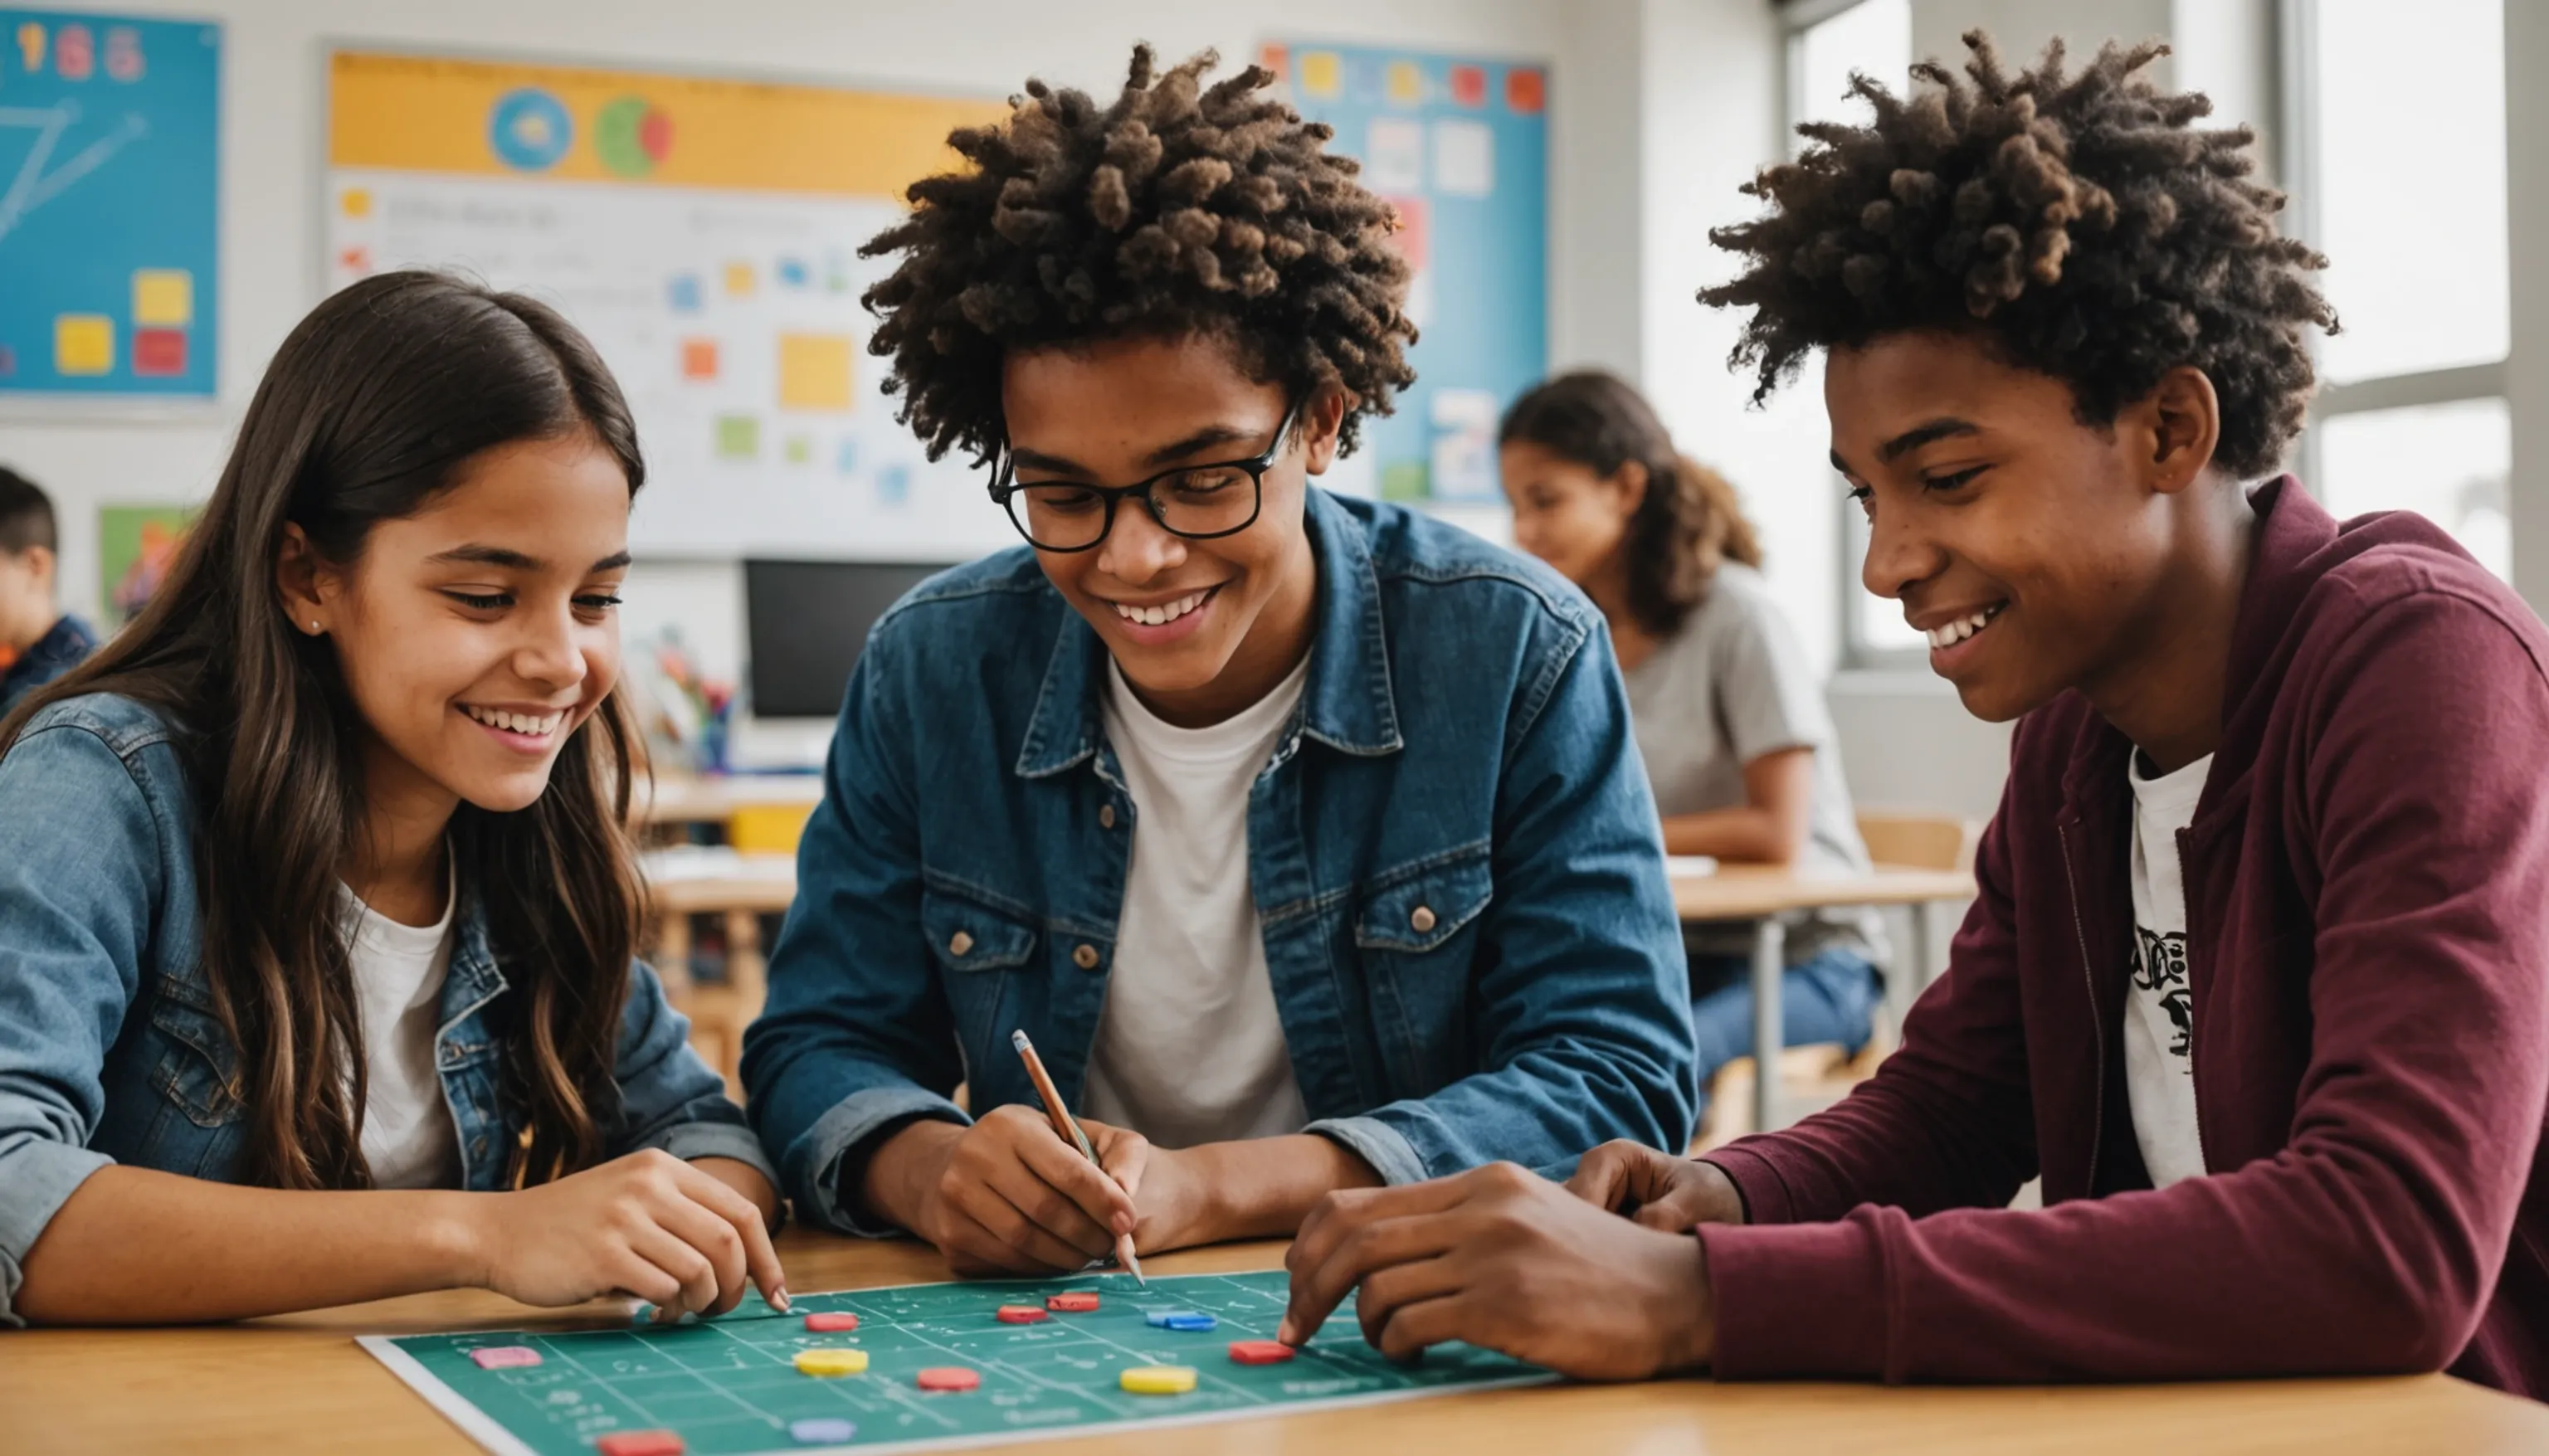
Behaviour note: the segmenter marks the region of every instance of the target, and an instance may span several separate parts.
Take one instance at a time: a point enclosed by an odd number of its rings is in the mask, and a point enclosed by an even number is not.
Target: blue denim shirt
[[[1305,692],[1249,797],[1250,875],[1280,1023],[1312,1125],[1399,1184],[1501,1159],[1545,1166],[1618,1137],[1678,1150],[1692,1132],[1694,1055],[1682,957],[1652,800],[1633,741],[1624,689],[1599,612],[1556,574],[1430,518],[1310,491],[1306,516],[1320,583]],[[800,893],[771,959],[768,1009],[746,1036],[743,1069],[752,1116],[802,1216],[846,1231],[883,1232],[856,1202],[864,1159],[881,1135],[915,1118],[966,1121],[948,1095],[963,1081],[974,1109],[1035,1101],[1009,1036],[1027,1029],[1067,1102],[1079,1104],[1112,960],[1136,812],[1101,725],[1107,649],[1044,577],[1031,552],[1020,547],[924,582],[877,623],[853,675],[828,762],[826,791],[801,845]]]
[[[44,709],[0,763],[0,1326],[23,1323],[13,1311],[24,1259],[57,1210],[91,1173],[114,1162],[221,1181],[236,1181],[244,1148],[235,1048],[220,1029],[202,962],[196,861],[197,810],[168,725],[149,708],[121,697],[92,693]],[[771,1170],[719,1078],[687,1047],[687,1021],[667,1005],[653,971],[635,963],[615,1058],[621,1106],[608,1129],[611,1156],[658,1146],[684,1158],[723,1155]],[[504,1097],[492,1021],[507,984],[462,868],[464,891],[436,1036],[436,1066],[462,1148],[463,1188],[501,1190],[521,1118]]]
[[[0,673],[0,715],[6,715],[25,696],[69,672],[97,649],[97,640],[86,624],[74,615],[64,615],[41,638]]]

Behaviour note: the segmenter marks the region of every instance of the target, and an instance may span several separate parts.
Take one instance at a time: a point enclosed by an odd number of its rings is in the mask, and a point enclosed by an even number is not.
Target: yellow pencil
[[[1013,1032],[1012,1040],[1057,1134],[1076,1145],[1079,1151],[1103,1172],[1103,1165],[1093,1147],[1065,1105],[1026,1033],[1021,1029]],[[1117,1237],[1117,1255],[1124,1267],[1147,1289],[1147,1283],[1135,1253],[1131,1233],[1123,1233]]]

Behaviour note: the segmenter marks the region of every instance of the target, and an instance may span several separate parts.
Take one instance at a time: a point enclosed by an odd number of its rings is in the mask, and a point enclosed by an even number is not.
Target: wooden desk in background
[[[1785,932],[1780,917],[1800,910],[1865,906],[1906,906],[1912,915],[1912,945],[1905,949],[1889,998],[1900,1012],[1934,978],[1929,965],[1931,931],[1929,911],[1933,903],[1972,899],[1978,890],[1973,876],[1965,870],[1925,869],[1879,864],[1863,875],[1804,876],[1784,867],[1722,864],[1713,873],[1671,875],[1676,911],[1683,922],[1749,921],[1753,927],[1754,1048],[1753,1129],[1774,1130],[1782,1125],[1778,1108],[1780,1080],[1776,1050],[1784,1043],[1781,1005]]]
[[[2479,1456],[2549,1450],[2549,1409],[2440,1376],[2384,1379],[2124,1387],[1890,1389],[1871,1385],[1794,1384],[1719,1385],[1702,1380],[1481,1393],[1363,1408],[998,1447],[1028,1456],[1093,1456],[1100,1452],[1166,1456],[1349,1456],[1460,1450],[1465,1456],[1550,1456],[1612,1452],[1651,1456],[1781,1456],[1831,1451],[2008,1456],[2057,1450],[2094,1456],[2448,1452]],[[543,1316],[489,1294],[445,1293],[232,1326],[119,1331],[45,1330],[0,1332],[0,1446],[13,1453],[166,1451],[465,1456],[475,1446],[351,1341],[355,1334],[625,1322],[624,1307]],[[945,1261],[915,1242],[871,1243],[792,1230],[779,1241],[791,1289],[808,1292],[947,1279]],[[1159,1256],[1153,1272],[1183,1273],[1276,1266],[1283,1245],[1264,1242]]]

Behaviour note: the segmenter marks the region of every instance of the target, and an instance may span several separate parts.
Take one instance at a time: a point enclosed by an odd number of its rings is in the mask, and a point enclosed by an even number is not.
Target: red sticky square
[[[1479,108],[1485,106],[1487,89],[1484,69],[1478,65],[1456,65],[1450,68],[1450,91],[1455,104],[1469,108]]]
[[[719,367],[719,354],[717,342],[713,339],[693,338],[684,340],[682,346],[682,372],[686,379],[711,381],[717,378]]]
[[[1279,80],[1288,78],[1289,62],[1288,47],[1280,44],[1269,43],[1261,46],[1257,63],[1273,73]]]
[[[184,375],[187,368],[187,335],[183,329],[142,328],[135,331],[133,346],[133,365],[136,376],[163,377]]]
[[[1422,271],[1430,260],[1430,210],[1425,198],[1409,196],[1389,196],[1384,199],[1393,208],[1398,226],[1388,239],[1400,252],[1411,270]]]
[[[1537,114],[1544,110],[1546,103],[1546,75],[1538,68],[1516,67],[1506,73],[1506,102],[1513,111],[1523,114]]]

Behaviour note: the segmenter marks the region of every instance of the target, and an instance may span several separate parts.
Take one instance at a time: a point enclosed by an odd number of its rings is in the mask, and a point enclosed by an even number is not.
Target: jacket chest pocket
[[[194,999],[202,992],[163,981],[150,1014],[151,1028],[162,1047],[150,1080],[155,1090],[189,1122],[204,1130],[223,1128],[237,1122],[243,1111],[236,1050],[212,1009]]]
[[[936,963],[969,1062],[1005,1038],[1005,1027],[1016,1015],[1008,1005],[1017,972],[1032,963],[1038,939],[1037,930],[1004,913],[961,897],[925,890],[921,904],[921,928]]]
[[[1448,1084],[1471,1068],[1473,967],[1482,913],[1493,896],[1489,850],[1484,844],[1391,872],[1374,880],[1357,907],[1355,945],[1366,971],[1376,1027],[1385,1046],[1398,1047],[1415,1073],[1411,1079],[1392,1072],[1398,1095],[1421,1095]]]

